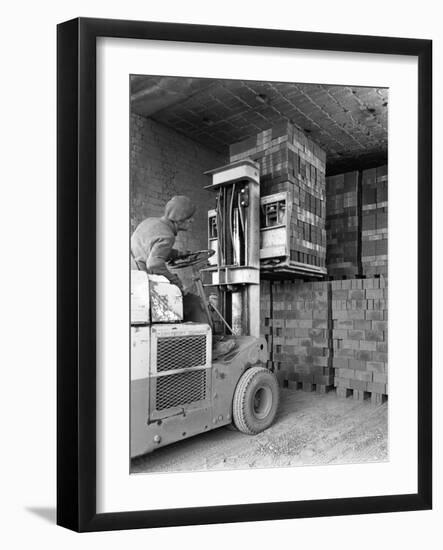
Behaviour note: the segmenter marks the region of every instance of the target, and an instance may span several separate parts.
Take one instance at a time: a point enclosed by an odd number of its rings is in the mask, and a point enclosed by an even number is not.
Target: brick
[[[351,321],[355,327],[352,327],[356,330],[371,330],[372,328],[372,321],[368,320],[353,320],[355,321]]]
[[[357,370],[355,372],[355,379],[358,380],[366,382],[372,382],[374,378],[373,379],[374,375],[373,372],[369,371]]]
[[[373,361],[368,361],[367,366],[367,370],[379,373],[385,373],[385,363]]]
[[[312,339],[311,341],[311,345],[314,347],[328,348],[328,340]]]
[[[317,356],[313,358],[313,365],[317,366],[326,367],[328,366],[329,358],[330,357]]]
[[[372,341],[366,341],[362,340],[364,341],[360,341],[360,350],[376,352],[377,346],[376,347],[376,342]]]
[[[359,348],[359,341],[357,340],[342,340],[341,347],[348,349],[358,350]]]
[[[386,331],[388,328],[388,323],[385,321],[372,321],[372,326],[373,330],[380,331]]]
[[[352,281],[350,280],[342,280],[342,289],[350,290],[351,289]]]
[[[374,383],[387,384],[388,380],[388,375],[383,373],[374,372],[373,375],[373,379]]]
[[[349,319],[358,320],[364,320],[365,318],[365,313],[364,311],[352,310],[348,310],[347,313],[347,315]]]
[[[335,377],[334,380],[334,385],[338,387],[344,387],[349,388],[350,379],[346,379],[341,377]]]
[[[383,299],[383,289],[367,289],[366,292],[366,298],[375,300],[378,299]]]
[[[350,380],[350,388],[355,390],[366,391],[372,391],[370,390],[369,389],[369,383],[367,382],[357,380],[353,379],[355,380]]]
[[[344,320],[335,320],[334,323],[334,329],[353,329],[356,322],[362,322],[360,321],[355,321],[348,319]],[[370,324],[369,325],[368,329],[372,328]]]
[[[370,278],[368,279],[364,279],[363,282],[363,288],[368,289],[373,289],[374,287],[374,279]]]
[[[312,323],[312,328],[322,328],[326,329],[328,327],[328,323],[326,319],[321,319],[313,318]]]
[[[340,378],[353,379],[355,376],[355,372],[353,369],[349,368],[345,369],[339,369],[339,375]]]
[[[354,300],[363,300],[366,298],[364,290],[352,290],[349,294],[349,299]]]
[[[383,331],[372,330],[370,331],[365,331],[365,340],[368,341],[382,341],[384,340],[384,336]]]
[[[322,329],[311,329],[309,330],[308,331],[308,335],[313,341],[320,340],[324,340],[327,336],[327,331]]]
[[[314,377],[320,376],[324,376],[330,374],[324,367],[315,366],[311,366],[310,369],[310,373],[312,373]]]
[[[349,360],[348,358],[334,357],[333,360],[333,365],[335,368],[344,369],[348,368],[349,364]]]
[[[317,384],[329,386],[329,385],[333,385],[334,380],[334,376],[332,375],[314,375],[314,383]]]
[[[386,394],[386,384],[377,383],[371,382],[373,383],[368,383],[367,386],[368,391],[369,391],[382,394]]]
[[[350,318],[348,314],[348,311],[344,310],[345,311],[337,310],[333,310],[332,314],[332,318],[334,319],[341,320],[350,320]]]
[[[377,320],[382,321],[383,319],[383,312],[381,311],[376,310],[372,310],[370,311],[366,311],[365,314],[365,319],[370,321]]]
[[[324,356],[327,354],[328,350],[323,348],[312,347],[308,347],[307,350],[308,355],[313,356],[311,357],[318,356]]]
[[[312,310],[310,311],[296,310],[292,312],[293,316],[294,319],[301,320],[311,320],[313,317],[313,312]]]
[[[344,357],[349,358],[353,358],[358,355],[359,351],[358,350],[346,349],[338,349],[334,350],[334,357],[338,357],[342,358]]]
[[[332,295],[332,299],[335,300],[344,300],[348,299],[348,291],[346,290],[333,290]]]
[[[367,368],[367,363],[364,361],[357,359],[350,359],[349,364],[349,368],[356,370],[366,370]]]
[[[388,351],[387,346],[387,342],[377,342],[377,351],[379,352],[383,352],[387,353]]]
[[[333,338],[340,339],[347,339],[348,333],[348,331],[347,330],[343,330],[339,329],[337,330],[333,330],[332,333]]]
[[[362,350],[358,350],[355,354],[355,358],[361,361],[371,361],[372,357],[372,352],[370,351]]]

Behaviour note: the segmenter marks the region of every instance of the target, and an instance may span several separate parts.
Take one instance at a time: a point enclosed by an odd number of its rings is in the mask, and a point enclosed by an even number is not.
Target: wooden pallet
[[[374,392],[366,391],[362,391],[338,386],[336,389],[336,393],[338,397],[347,398],[351,398],[358,401],[368,401],[375,405],[380,405],[388,401],[388,395]]]

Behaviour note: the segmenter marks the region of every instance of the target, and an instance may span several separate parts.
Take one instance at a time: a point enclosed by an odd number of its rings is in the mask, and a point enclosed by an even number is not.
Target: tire
[[[277,411],[279,403],[279,387],[277,379],[270,371],[263,367],[252,367],[243,374],[238,383],[234,393],[233,404],[233,422],[237,429],[243,433],[251,435],[257,434],[268,428],[274,421]]]

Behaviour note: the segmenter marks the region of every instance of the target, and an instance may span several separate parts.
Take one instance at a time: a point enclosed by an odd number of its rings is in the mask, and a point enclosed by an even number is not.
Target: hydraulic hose
[[[230,200],[229,215],[229,228],[233,255],[234,265],[236,262],[236,252],[234,243],[233,232],[233,207],[235,192],[236,184],[234,183],[232,188],[232,192]]]

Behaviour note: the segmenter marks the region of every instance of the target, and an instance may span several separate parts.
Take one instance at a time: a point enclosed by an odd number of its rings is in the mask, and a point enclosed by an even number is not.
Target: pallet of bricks
[[[329,339],[330,309],[328,305],[328,282],[306,282],[298,281],[263,281],[261,288],[262,333],[268,341],[269,365],[275,373],[281,385],[306,391],[326,392],[333,388],[334,378],[331,358],[329,352]]]
[[[272,345],[272,324],[271,320],[272,316],[270,286],[272,282],[263,280],[260,283],[260,335],[266,339],[267,344],[268,356],[267,366],[272,372],[274,369],[274,365],[271,359]],[[277,376],[281,385],[283,385],[283,381],[281,377]]]
[[[362,273],[367,277],[372,277],[378,275],[388,276],[388,234],[388,184],[387,165],[363,171],[362,177]]]
[[[230,163],[248,158],[260,164],[260,185],[262,197],[285,191],[289,193],[289,199],[292,204],[292,215],[290,221],[290,255],[286,260],[315,266],[326,269],[326,231],[325,227],[326,211],[325,179],[326,156],[324,151],[289,122],[283,122],[250,138],[230,146]]]
[[[358,241],[358,183],[359,175],[358,171],[331,176],[326,178],[326,226],[327,244],[326,263],[329,276],[333,278],[353,278],[359,274]]]
[[[337,395],[344,397],[352,397],[358,400],[370,399],[374,404],[380,404],[387,400],[388,390],[387,349],[387,291],[387,278],[379,278],[339,280],[331,282],[332,292],[332,322],[333,354],[332,363],[335,369],[335,383]]]

